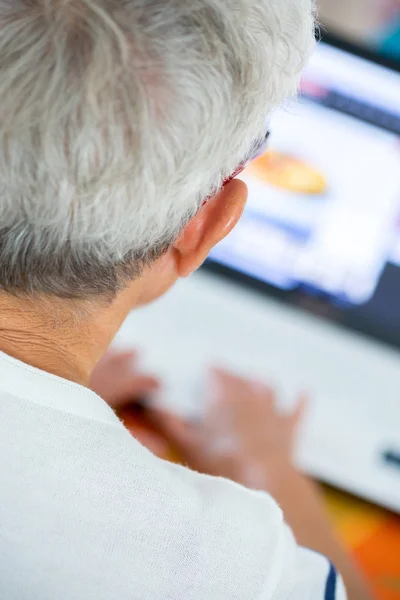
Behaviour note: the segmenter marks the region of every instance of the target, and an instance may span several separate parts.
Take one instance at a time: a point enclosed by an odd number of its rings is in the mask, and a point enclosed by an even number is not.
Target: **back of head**
[[[312,0],[262,0],[253,3],[241,0],[0,0],[0,286],[9,291],[82,298],[96,294],[113,294],[167,248],[209,195],[214,194],[265,132],[266,118],[284,99],[296,91],[300,73],[313,44]]]

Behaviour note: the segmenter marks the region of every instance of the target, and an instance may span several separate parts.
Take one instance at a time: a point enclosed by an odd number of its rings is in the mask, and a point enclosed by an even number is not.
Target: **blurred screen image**
[[[249,187],[249,201],[244,217],[235,231],[212,252],[212,260],[283,290],[300,290],[303,295],[318,298],[327,304],[346,310],[368,304],[376,296],[388,263],[394,263],[400,269],[400,106],[397,100],[400,96],[400,74],[328,45],[322,43],[303,77],[301,101],[279,111],[272,120],[270,141],[268,151],[245,170],[242,177]]]

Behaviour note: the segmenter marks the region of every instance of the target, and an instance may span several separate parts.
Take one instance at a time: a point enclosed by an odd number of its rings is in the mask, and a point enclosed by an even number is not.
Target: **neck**
[[[124,293],[113,302],[99,301],[76,301],[51,298],[17,298],[4,292],[0,293],[0,351],[42,370],[77,383],[87,386],[93,369],[105,353],[119,328],[135,302],[131,294]]]

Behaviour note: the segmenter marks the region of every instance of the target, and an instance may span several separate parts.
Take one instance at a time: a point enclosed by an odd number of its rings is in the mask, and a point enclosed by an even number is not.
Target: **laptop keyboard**
[[[276,387],[282,407],[289,407],[301,391],[310,395],[310,407],[301,433],[298,454],[298,463],[311,474],[400,510],[400,470],[390,469],[384,459],[385,452],[400,453],[400,361],[397,353],[271,300],[202,272],[191,279],[180,283],[173,291],[152,306],[132,313],[116,339],[117,346],[137,346],[142,349],[145,367],[154,370],[164,381],[162,401],[177,411],[194,416],[201,414],[207,394],[207,368],[212,365],[224,367],[240,374],[267,382]],[[381,490],[376,494],[378,479]]]

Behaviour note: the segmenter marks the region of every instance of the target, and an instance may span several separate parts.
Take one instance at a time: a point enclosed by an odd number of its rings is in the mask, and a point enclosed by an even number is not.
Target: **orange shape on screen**
[[[316,169],[297,158],[277,151],[268,151],[253,162],[249,168],[249,172],[260,180],[275,186],[289,191],[311,195],[319,195],[323,194],[327,191],[328,185],[325,176]]]

